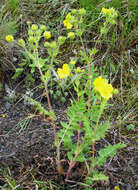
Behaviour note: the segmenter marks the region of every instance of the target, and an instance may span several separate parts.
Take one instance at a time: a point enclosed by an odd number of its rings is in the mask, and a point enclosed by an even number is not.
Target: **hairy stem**
[[[79,153],[77,152],[74,157],[69,166],[66,177],[65,181],[67,182],[69,178],[72,168],[74,167],[76,163],[76,159]],[[78,131],[77,142],[77,148],[75,149],[78,149],[80,141],[80,131]]]

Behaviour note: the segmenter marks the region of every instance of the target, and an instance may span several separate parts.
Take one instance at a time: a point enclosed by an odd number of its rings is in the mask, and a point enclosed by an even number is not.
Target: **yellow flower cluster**
[[[12,42],[14,39],[12,35],[8,35],[4,38],[7,40],[5,41]]]
[[[104,79],[100,76],[95,79],[93,85],[94,83],[94,86],[95,90],[99,92],[102,97],[107,100],[112,97],[114,89],[113,88],[111,84],[108,84],[108,81],[105,79]]]
[[[46,39],[47,39],[51,38],[51,34],[50,31],[45,31],[44,34],[43,34]]]
[[[102,9],[102,13],[105,15],[113,16],[117,14],[114,8],[111,8],[107,9],[103,7]]]
[[[58,68],[57,72],[59,77],[59,78],[63,79],[69,76],[70,74],[70,69],[68,64],[63,64],[63,67],[62,68]]]
[[[66,16],[65,20],[63,22],[64,26],[68,29],[71,29],[73,26],[70,21],[71,17],[71,13],[68,13]]]

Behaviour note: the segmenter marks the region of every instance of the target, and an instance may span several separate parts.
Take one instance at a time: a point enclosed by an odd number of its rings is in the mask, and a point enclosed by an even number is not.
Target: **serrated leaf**
[[[101,173],[95,175],[93,175],[92,179],[93,181],[97,181],[101,180],[108,181],[109,179],[109,177]]]
[[[81,162],[85,162],[86,159],[85,158],[83,154],[79,154],[76,159],[76,161]]]
[[[43,113],[47,116],[49,116],[54,117],[54,113],[52,112],[47,111],[40,103],[29,97],[30,98],[28,98],[30,102],[32,102],[35,107],[35,109]]]
[[[108,121],[103,124],[100,124],[97,129],[96,134],[93,138],[95,142],[96,141],[100,140],[100,139],[105,137],[106,133],[110,127],[110,122]]]
[[[93,166],[97,165],[100,166],[104,163],[105,163],[108,157],[109,157],[113,158],[115,156],[117,149],[123,148],[127,145],[123,144],[117,143],[119,144],[111,145],[107,145],[109,146],[105,148],[100,150],[99,152],[99,156],[94,159]]]

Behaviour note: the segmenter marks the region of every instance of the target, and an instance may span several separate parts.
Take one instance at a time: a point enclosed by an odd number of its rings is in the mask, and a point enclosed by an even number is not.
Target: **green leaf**
[[[70,136],[66,136],[66,134],[63,138],[63,142],[65,147],[69,149],[67,150],[71,150],[72,146],[72,138],[71,140]]]
[[[67,156],[69,160],[73,160],[73,156],[72,152],[67,152]]]
[[[97,174],[95,174],[92,178],[93,181],[97,181],[101,180],[108,181],[109,179],[109,177],[101,173]]]
[[[95,136],[93,138],[94,142],[95,141],[101,140],[100,139],[105,137],[106,133],[110,127],[110,122],[108,121],[103,124],[100,124],[97,129]]]
[[[93,166],[97,165],[100,166],[104,163],[105,163],[108,157],[109,157],[113,158],[115,156],[117,149],[123,148],[127,145],[123,144],[117,143],[119,144],[111,145],[109,143],[108,147],[105,148],[100,150],[99,152],[99,156],[94,159]]]
[[[134,124],[130,124],[126,126],[126,128],[128,131],[132,131],[131,130],[133,131],[135,129],[135,125]]]
[[[17,65],[21,66],[25,66],[26,64],[26,62],[23,62]]]
[[[15,79],[19,77],[24,70],[23,68],[18,68],[17,67],[16,72],[13,76],[12,79]]]
[[[92,177],[86,177],[86,184],[91,185],[93,184],[93,181]]]
[[[40,103],[29,97],[30,98],[28,98],[30,102],[32,102],[35,107],[35,109],[43,113],[47,116],[49,116],[54,117],[54,113],[52,112],[48,112],[43,106],[42,107]]]
[[[79,162],[85,162],[86,159],[85,158],[83,154],[81,153],[77,156],[76,161]]]
[[[95,47],[91,50],[89,50],[89,52],[90,56],[95,55],[98,51]]]

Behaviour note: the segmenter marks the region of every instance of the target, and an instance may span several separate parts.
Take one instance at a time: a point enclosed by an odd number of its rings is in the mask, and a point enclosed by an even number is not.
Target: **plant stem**
[[[100,106],[99,116],[98,116],[95,128],[94,129],[94,136],[96,136],[96,134],[99,123],[100,118],[104,110],[106,102],[104,101],[106,100],[103,100]],[[93,152],[91,153],[93,154],[92,158],[91,165],[88,175],[89,176],[94,168],[94,165],[92,164],[94,160],[95,156],[95,141],[92,141]]]
[[[47,82],[44,82],[44,85],[47,99],[48,103],[48,106],[51,113],[53,111],[52,108],[49,95],[49,91],[47,86]],[[36,55],[37,65],[41,76],[42,78],[43,74],[40,66],[38,54],[38,51],[36,51]],[[57,140],[56,129],[55,122],[53,118],[51,118],[53,128],[54,136],[55,140]]]
[[[72,169],[75,165],[76,163],[76,159],[78,155],[78,153],[76,153],[73,159],[70,164],[69,169],[68,169],[65,181],[67,182],[70,175]]]
[[[75,165],[76,163],[76,159],[79,153],[77,152],[74,157],[69,166],[66,177],[65,181],[67,182],[70,175],[72,169]],[[77,141],[77,145],[76,149],[78,149],[80,140],[80,129],[78,132]]]

